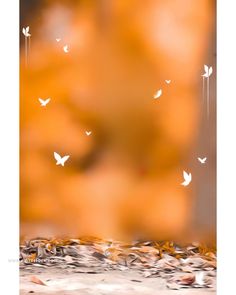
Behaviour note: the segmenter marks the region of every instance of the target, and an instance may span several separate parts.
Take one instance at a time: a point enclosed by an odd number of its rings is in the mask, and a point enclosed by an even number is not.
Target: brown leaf
[[[192,267],[188,266],[182,266],[181,265],[180,270],[187,273],[192,273],[193,271]]]
[[[46,284],[41,280],[35,276],[32,276],[30,279],[30,281],[36,284],[42,285],[46,286]]]
[[[167,285],[167,289],[168,288],[172,290],[179,290],[180,288],[180,287],[177,283],[173,282],[169,282],[171,283],[167,283],[166,287]]]
[[[180,278],[180,282],[178,282],[182,285],[192,285],[195,281],[195,275],[193,274],[188,274],[186,275],[185,275],[181,277]]]

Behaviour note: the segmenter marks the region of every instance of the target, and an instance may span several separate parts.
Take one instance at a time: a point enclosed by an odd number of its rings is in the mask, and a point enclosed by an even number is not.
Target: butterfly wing
[[[162,89],[158,90],[154,96],[154,98],[159,98],[162,94],[162,90],[160,90]]]
[[[203,164],[203,162],[204,164],[207,158],[206,156],[205,158],[201,159],[203,158],[198,158],[199,162]]]
[[[213,71],[212,67],[209,68],[209,74],[208,72],[209,76],[211,75]]]
[[[68,155],[65,156],[61,159],[63,163],[63,164],[67,161],[70,156]]]
[[[192,180],[192,176],[190,172],[188,175],[188,181],[190,182]]]
[[[188,174],[186,171],[183,171],[183,176],[185,181],[190,182],[191,180],[191,173]]]
[[[68,52],[68,45],[65,45],[63,48],[65,52]]]
[[[38,99],[41,104],[44,104],[44,100],[40,98]]]
[[[57,161],[61,161],[61,157],[58,153],[54,152],[54,157]]]
[[[188,173],[185,171],[183,171],[183,174],[184,180],[187,180],[188,176]]]
[[[208,75],[208,71],[209,69],[207,65],[204,65],[205,74],[206,72]]]

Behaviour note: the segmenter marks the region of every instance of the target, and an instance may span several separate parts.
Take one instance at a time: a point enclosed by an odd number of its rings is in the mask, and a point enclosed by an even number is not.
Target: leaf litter
[[[70,269],[75,273],[95,274],[111,270],[136,270],[146,279],[156,277],[162,277],[166,282],[167,288],[175,290],[182,288],[215,288],[216,272],[216,250],[196,243],[181,246],[173,242],[165,241],[158,242],[154,241],[135,241],[131,243],[88,237],[84,237],[76,239],[52,239],[38,238],[25,241],[20,247],[20,269],[26,269],[32,266],[36,267],[45,268],[55,267],[59,269]],[[31,282],[47,286],[38,277],[31,277]]]

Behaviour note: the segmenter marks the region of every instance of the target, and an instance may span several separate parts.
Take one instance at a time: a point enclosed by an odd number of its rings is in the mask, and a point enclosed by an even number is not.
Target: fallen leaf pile
[[[215,288],[216,266],[216,251],[196,243],[189,245],[180,246],[172,242],[162,241],[164,242],[148,241],[142,242],[137,240],[132,243],[126,243],[118,241],[106,240],[90,237],[76,239],[48,239],[38,238],[26,241],[20,247],[20,267],[25,268],[31,265],[43,267],[70,268],[77,272],[85,272],[84,269],[88,269],[87,273],[97,273],[112,270],[127,270],[134,269],[140,272],[144,278],[155,277],[160,277],[166,280],[166,286],[171,289],[190,288]]]

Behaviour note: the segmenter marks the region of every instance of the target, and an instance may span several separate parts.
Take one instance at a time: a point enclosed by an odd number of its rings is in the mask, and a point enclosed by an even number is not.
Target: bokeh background
[[[103,237],[141,239],[170,239],[215,241],[216,197],[215,172],[216,168],[215,121],[216,94],[215,89],[216,70],[215,21],[215,1],[211,0],[102,0],[85,0],[35,1],[20,0],[20,28],[30,26],[31,35],[28,66],[25,65],[25,48],[24,37],[21,31],[20,100],[20,223],[22,237],[34,236],[63,235],[77,236],[92,235]],[[213,74],[210,79],[210,117],[206,117],[206,105],[202,93],[203,64],[213,65]],[[55,166],[54,151],[62,155],[71,155],[64,167]],[[192,173],[192,183],[187,187],[181,186],[183,169]],[[39,106],[38,97],[52,99],[45,109]],[[153,100],[153,94],[162,87],[163,94],[159,100]],[[207,165],[200,165],[196,157],[207,157]],[[62,51],[65,44],[69,44],[69,54]],[[86,136],[85,130],[93,131],[90,136]],[[172,80],[169,85],[165,83],[166,78]],[[61,38],[61,42],[56,42],[55,38]]]

